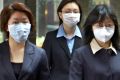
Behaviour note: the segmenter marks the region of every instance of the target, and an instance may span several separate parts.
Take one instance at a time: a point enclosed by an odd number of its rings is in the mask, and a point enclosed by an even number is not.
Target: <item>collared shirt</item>
[[[68,47],[71,54],[72,52],[73,46],[74,44],[75,36],[77,36],[81,38],[82,38],[81,32],[80,31],[78,27],[79,26],[76,26],[75,31],[73,35],[69,37],[67,37],[63,27],[63,23],[62,26],[61,24],[58,30],[57,37],[56,35],[57,38],[65,36],[64,37],[66,38]]]
[[[93,39],[90,44],[91,48],[93,52],[93,54],[94,54],[101,49],[102,49],[102,46],[101,48],[95,39]],[[112,49],[115,53],[116,55],[117,53],[116,49],[112,46],[112,43],[111,43],[109,48],[105,48],[108,49]]]

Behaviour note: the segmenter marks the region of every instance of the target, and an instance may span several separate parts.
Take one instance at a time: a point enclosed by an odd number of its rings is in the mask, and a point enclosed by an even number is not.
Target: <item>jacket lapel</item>
[[[65,38],[66,37],[60,37],[59,36],[58,41],[60,44],[60,45],[63,49],[68,57],[71,58],[70,52],[68,47],[67,42]]]
[[[82,39],[76,36],[75,35],[74,47],[73,45],[72,56],[73,54],[75,49],[79,48],[82,44]]]
[[[19,80],[22,80],[23,77],[21,76],[25,76],[26,73],[28,76],[27,71],[28,73],[31,69],[30,68],[33,61],[32,54],[34,53],[34,49],[31,45],[29,41],[27,41],[26,44],[25,48],[24,57],[22,68],[19,76]]]
[[[10,60],[10,54],[9,45],[8,41],[4,43],[3,44],[3,50],[0,52],[3,53],[2,56],[2,61],[1,61],[6,71],[9,76],[9,79],[12,80],[16,80],[16,78],[14,74],[14,73]]]

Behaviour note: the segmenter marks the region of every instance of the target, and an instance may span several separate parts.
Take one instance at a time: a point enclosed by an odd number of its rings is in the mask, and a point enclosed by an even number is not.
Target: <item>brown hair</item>
[[[80,24],[81,19],[82,15],[82,9],[81,11],[80,1],[78,0],[62,0],[58,7],[57,12],[59,19],[60,20],[59,24],[60,26],[63,22],[61,18],[59,16],[59,12],[61,12],[63,8],[66,4],[74,2],[75,3],[78,5],[80,12],[81,15],[79,16],[81,16],[80,19],[80,20],[77,25],[79,26]]]
[[[8,21],[13,13],[17,11],[25,13],[29,20],[31,25],[31,30],[34,30],[35,28],[35,23],[33,15],[31,11],[25,4],[19,2],[15,2],[12,4],[8,4],[10,5],[5,6],[1,12],[0,17],[0,26],[2,31],[5,32],[5,33],[8,38],[9,34],[7,30],[8,26]]]

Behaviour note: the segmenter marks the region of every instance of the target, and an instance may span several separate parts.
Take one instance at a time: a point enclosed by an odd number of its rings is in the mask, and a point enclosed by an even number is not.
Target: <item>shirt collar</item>
[[[64,30],[63,24],[61,24],[58,30],[57,36],[56,37],[58,38],[63,36],[66,37],[66,34]],[[76,24],[76,26],[75,31],[73,37],[72,35],[72,39],[74,36],[78,36],[78,37],[82,38],[82,36],[80,30]]]
[[[101,49],[102,49],[102,46],[101,48],[95,39],[93,39],[90,44],[91,48],[93,52],[93,54],[94,54]],[[112,46],[112,43],[111,43],[109,48],[106,49],[112,49],[115,53],[116,55],[117,53],[116,49]]]

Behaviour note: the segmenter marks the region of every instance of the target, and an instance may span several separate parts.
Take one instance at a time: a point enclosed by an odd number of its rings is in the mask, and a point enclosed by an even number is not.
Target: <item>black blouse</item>
[[[21,70],[22,64],[23,63],[15,63],[11,62],[14,72],[14,73],[16,77],[17,80],[18,78]]]

